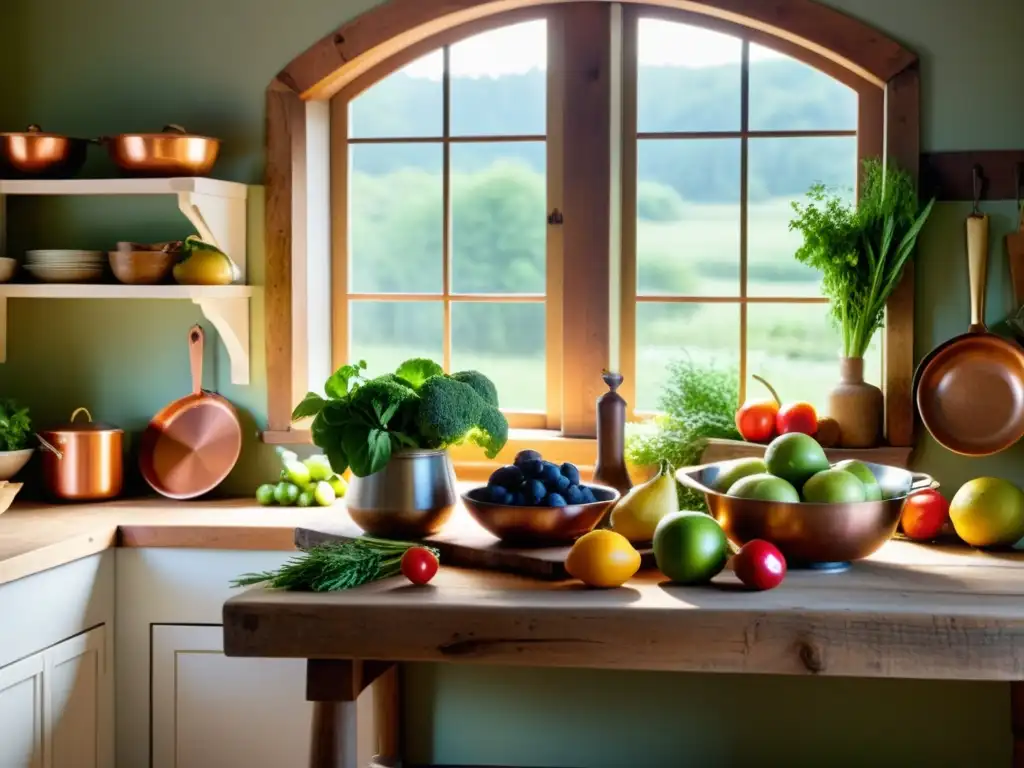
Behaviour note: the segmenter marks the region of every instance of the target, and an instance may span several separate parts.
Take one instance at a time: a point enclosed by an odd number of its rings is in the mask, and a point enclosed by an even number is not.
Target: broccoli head
[[[458,372],[452,374],[451,378],[467,384],[473,388],[487,403],[496,408],[499,406],[498,396],[496,387],[492,381],[488,377],[476,370],[467,370]]]
[[[386,374],[364,382],[353,391],[351,397],[351,407],[362,409],[368,413],[380,415],[385,413],[391,406],[397,404],[397,408],[384,426],[390,430],[401,431],[415,422],[420,397],[408,384],[393,374]]]
[[[420,387],[418,392],[420,400],[417,422],[418,431],[430,444],[440,448],[455,445],[469,440],[483,447],[489,459],[495,457],[507,440],[508,424],[501,412],[483,397],[470,385],[453,377],[442,374],[430,377]]]

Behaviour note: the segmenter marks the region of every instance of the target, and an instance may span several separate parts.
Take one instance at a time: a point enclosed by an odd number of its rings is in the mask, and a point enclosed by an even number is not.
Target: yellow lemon
[[[589,532],[575,542],[567,556],[565,566],[568,573],[589,586],[601,588],[612,588],[620,586],[637,572],[641,564],[641,556],[628,540],[620,534],[610,530],[601,529]]]

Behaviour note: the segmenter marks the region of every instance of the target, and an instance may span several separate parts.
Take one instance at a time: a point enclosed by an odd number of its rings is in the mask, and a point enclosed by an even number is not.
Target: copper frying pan
[[[988,217],[975,210],[967,219],[968,264],[971,301],[971,323],[968,332],[946,342],[927,356],[920,365],[916,376],[916,403],[924,425],[936,441],[953,452],[968,456],[990,455],[1008,448],[1024,436],[1024,348],[988,331],[984,323],[984,297],[987,273],[988,245]]]
[[[235,408],[223,396],[202,390],[202,370],[204,335],[202,327],[196,324],[189,331],[189,351],[193,393],[167,404],[151,421],[141,437],[140,468],[145,481],[158,493],[173,499],[193,498],[209,492],[223,481],[237,462],[241,449],[241,427]]]

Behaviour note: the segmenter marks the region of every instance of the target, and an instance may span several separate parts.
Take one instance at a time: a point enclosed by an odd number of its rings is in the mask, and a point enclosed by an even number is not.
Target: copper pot
[[[23,132],[0,133],[0,176],[5,178],[16,177],[51,177],[72,176],[80,170],[86,159],[86,152],[89,141],[56,134],[43,132],[40,126],[32,124]]]
[[[123,483],[123,429],[92,421],[92,416],[86,408],[78,408],[72,413],[69,423],[37,434],[43,447],[42,468],[45,487],[49,494],[57,499],[73,501],[89,501],[113,498],[121,492]],[[85,413],[88,422],[75,422],[76,416]]]
[[[203,176],[211,172],[218,155],[220,143],[218,139],[191,134],[179,125],[167,125],[161,133],[141,134],[123,134],[99,139],[107,148],[113,161],[123,170],[133,175],[148,176]]]

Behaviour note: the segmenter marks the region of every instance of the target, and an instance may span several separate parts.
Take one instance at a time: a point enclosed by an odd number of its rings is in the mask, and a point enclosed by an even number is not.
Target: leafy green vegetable
[[[635,466],[655,466],[666,460],[675,468],[698,465],[709,438],[740,439],[735,423],[735,413],[739,405],[738,378],[734,372],[699,367],[690,360],[682,359],[668,364],[668,381],[659,399],[659,415],[645,422],[626,424],[626,459]],[[703,495],[679,485],[678,489],[681,509],[706,509]]]
[[[882,326],[886,301],[898,285],[905,265],[912,255],[921,229],[931,213],[934,198],[920,209],[913,179],[904,171],[869,157],[865,162],[860,196],[855,206],[848,203],[834,190],[817,183],[807,192],[808,204],[792,203],[796,216],[788,227],[801,232],[805,241],[795,254],[797,260],[822,272],[822,292],[829,298],[832,319],[842,333],[844,357],[863,357],[876,330]]]
[[[423,545],[406,542],[380,539],[368,536],[346,541],[320,545],[292,558],[277,570],[244,574],[230,583],[234,587],[263,584],[272,589],[321,592],[347,589],[400,573],[401,558],[410,547]],[[427,547],[437,558],[440,554],[435,548]]]
[[[443,368],[434,361],[423,358],[415,358],[406,361],[400,365],[394,375],[406,381],[414,390],[418,390],[427,379],[444,374]]]
[[[5,451],[23,450],[28,447],[29,438],[32,433],[32,426],[28,408],[20,405],[17,401],[7,398],[0,398],[0,450]]]
[[[311,391],[294,409],[292,419],[313,417],[311,432],[312,440],[326,455],[334,472],[339,474],[350,468],[354,476],[365,477],[384,468],[395,451],[405,448],[420,449],[444,448],[468,441],[477,443],[492,459],[507,442],[508,423],[497,407],[497,392],[493,382],[477,371],[466,371],[448,375],[432,360],[412,359],[403,363],[396,373],[365,379],[366,361],[339,368],[325,383],[325,397]]]

